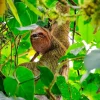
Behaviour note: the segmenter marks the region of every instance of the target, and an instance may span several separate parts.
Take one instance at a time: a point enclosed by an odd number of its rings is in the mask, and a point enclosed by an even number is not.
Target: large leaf
[[[100,30],[98,30],[94,35],[94,37],[96,44],[97,47],[100,48]]]
[[[94,35],[95,39],[97,43],[100,42],[100,30],[98,30]]]
[[[90,100],[99,100],[100,96],[100,94],[98,92],[97,94],[98,86],[96,84],[91,82],[92,83],[86,84],[88,85],[84,88],[84,92],[89,99]]]
[[[33,13],[35,12],[32,12],[30,9],[29,10],[23,2],[19,2],[15,4],[19,15],[21,21],[24,27],[25,26],[26,26],[36,22],[37,20],[37,15]]]
[[[76,100],[80,100],[80,93],[75,87],[70,85],[71,97],[72,95],[71,99],[74,100],[75,99]]]
[[[67,84],[65,78],[63,76],[59,76],[58,78],[57,76],[57,82],[56,82],[59,89],[61,93],[63,100],[75,100],[73,99],[78,100],[79,100],[80,96],[80,94],[78,90],[73,86],[72,86],[69,84]]]
[[[13,60],[12,63],[9,59],[8,62],[4,64],[3,68],[2,66],[1,73],[2,71],[3,75],[8,76],[13,76],[13,74],[15,70],[16,66],[15,68],[15,64]]]
[[[12,0],[7,0],[7,4],[8,3],[13,14],[16,19],[20,25],[21,27],[22,25],[22,24],[18,15],[17,10]]]
[[[42,16],[42,13],[33,5],[29,2],[27,1],[29,0],[22,0],[29,8],[31,10],[36,14],[40,16]]]
[[[49,7],[55,7],[56,4],[58,0],[45,0],[45,4]]]
[[[29,2],[35,6],[36,6],[37,0],[26,0]]]
[[[81,96],[80,100],[89,100],[85,95],[81,95]]]
[[[16,3],[15,4],[16,8],[18,12],[19,16],[23,26],[25,26],[31,24],[30,16],[28,14],[27,9],[26,11],[27,8],[24,3],[20,2]]]
[[[82,67],[83,61],[83,60],[75,60],[74,62],[74,66],[72,67],[76,70],[78,70]]]
[[[69,87],[67,83],[66,82],[65,78],[63,76],[59,76],[58,78],[57,76],[57,82],[56,82],[59,89],[63,98],[63,100],[70,100],[70,96]]]
[[[16,2],[18,3],[15,3],[16,8],[18,12],[18,14],[22,23],[23,26],[28,26],[29,25],[37,22],[37,15],[28,8],[27,8],[25,4],[21,2]],[[28,31],[20,31],[16,28],[20,27],[20,26],[16,19],[15,18],[11,18],[9,19],[8,20],[8,24],[7,24],[12,32],[15,34],[22,34]],[[31,30],[32,30],[32,29],[31,28]]]
[[[18,80],[19,84],[19,86],[17,90],[17,95],[26,99],[27,100],[33,100],[34,94],[34,76],[32,72],[28,69],[24,67],[18,67],[16,71],[16,79]]]
[[[4,47],[2,50],[2,54],[7,57],[10,55],[11,51],[11,43],[9,41],[8,44],[5,46]]]
[[[92,50],[91,53],[87,54],[84,59],[84,63],[88,71],[91,71],[89,70],[100,68],[100,50]]]
[[[17,20],[13,17],[9,19],[7,23],[7,25],[8,25],[10,30],[15,34],[18,34],[23,33],[25,32],[20,32],[20,31],[16,29],[16,27],[20,27],[19,22],[18,24]]]
[[[21,41],[23,42],[20,42],[18,49],[18,53],[20,54],[28,50],[30,46],[29,42],[25,41]]]
[[[41,80],[39,80],[36,82],[35,89],[35,94],[39,94],[37,95],[41,94],[39,95],[45,95],[46,94],[45,87],[45,86]]]
[[[78,58],[82,59],[85,55],[84,54],[80,54],[76,55],[76,56],[70,53],[66,54],[68,55],[63,56],[59,59],[59,63],[60,62],[69,58],[71,59],[76,58],[77,58],[80,59]]]
[[[25,98],[27,100],[33,100],[34,94],[34,78],[33,80],[34,76],[33,74],[29,69],[22,67],[18,67],[16,71],[16,77],[15,78],[11,77],[7,77],[4,81],[4,88],[7,94],[7,95],[12,96],[17,95],[17,96]]]
[[[71,45],[68,49],[66,53],[67,56],[67,53],[71,53],[75,55],[76,56],[84,47],[83,43],[75,43]]]
[[[4,81],[4,89],[6,92],[8,96],[13,96],[16,92],[18,83],[15,78],[10,77],[6,77]]]
[[[93,39],[93,33],[94,29],[90,22],[86,23],[85,24],[84,20],[82,16],[81,15],[78,19],[78,25],[79,31],[83,40],[84,40],[88,43],[90,43]]]
[[[48,87],[52,81],[54,77],[52,72],[46,67],[42,67],[38,66],[38,67],[40,71],[40,76],[41,80],[44,84],[45,85]]]
[[[55,81],[54,87],[53,85],[51,92],[52,90],[52,93],[57,95],[61,95],[61,93]]]

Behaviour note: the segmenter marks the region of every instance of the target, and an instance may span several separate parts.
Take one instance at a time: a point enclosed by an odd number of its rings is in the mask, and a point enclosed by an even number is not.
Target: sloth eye
[[[32,37],[38,37],[38,35],[37,34],[33,34]]]
[[[43,33],[41,32],[39,32],[38,35],[43,35]]]
[[[44,38],[45,37],[42,32],[38,32],[40,33],[32,34],[31,38],[32,37],[35,39],[40,38]]]

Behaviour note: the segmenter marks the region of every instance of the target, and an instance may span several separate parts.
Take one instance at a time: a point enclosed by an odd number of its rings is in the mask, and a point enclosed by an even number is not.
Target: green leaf
[[[65,78],[63,76],[59,76],[58,78],[57,76],[57,82],[56,83],[60,91],[63,98],[63,100],[70,100],[70,96],[69,87],[67,83],[66,82]]]
[[[95,68],[95,69],[100,68],[100,50],[92,50],[91,53],[87,54],[84,59],[84,62],[85,66],[87,69],[89,71]]]
[[[33,82],[34,76],[31,70],[28,69],[24,67],[19,66],[16,71],[16,77],[20,83],[24,82],[30,80],[28,81],[32,80]]]
[[[0,60],[0,64],[4,64],[4,63],[7,58],[6,56],[2,54]],[[4,53],[5,53],[5,52],[4,51]]]
[[[47,7],[55,7],[58,0],[45,0],[45,5],[46,3]]]
[[[6,57],[8,57],[10,55],[11,51],[11,43],[9,42],[2,50],[2,54]]]
[[[29,59],[25,56],[21,57],[19,57],[18,60],[18,65],[22,64],[23,63],[29,62],[30,59]]]
[[[90,24],[92,23],[86,23],[85,25],[83,17],[81,15],[78,19],[78,25],[79,31],[83,40],[84,40],[88,43],[90,43],[93,39],[93,35],[94,29],[92,25]]]
[[[95,38],[96,42],[100,42],[100,30],[99,30],[95,33],[94,37],[95,35]]]
[[[2,75],[9,76],[13,76],[13,74],[15,70],[15,65],[14,61],[7,60],[9,61],[3,65],[5,66],[2,67],[1,72],[4,74]]]
[[[97,93],[96,93],[98,89],[98,86],[94,83],[90,82],[92,83],[87,84],[87,85],[84,89],[84,91],[83,91],[86,95],[87,96],[92,99],[89,100],[93,99],[94,100],[99,100],[94,97],[98,95]],[[99,96],[100,96],[100,95],[99,94]]]
[[[73,68],[76,70],[78,70],[82,67],[83,61],[84,60],[74,60],[74,64]]]
[[[73,86],[72,86],[69,84],[67,84],[65,78],[63,76],[59,76],[58,78],[57,76],[57,82],[56,82],[59,89],[61,93],[63,100],[75,100],[73,99],[78,100],[79,100],[80,96],[80,94],[78,90]]]
[[[72,100],[76,99],[74,100],[80,100],[80,93],[75,87],[70,85],[70,89],[72,98]]]
[[[35,6],[36,6],[37,0],[26,0],[29,2]]]
[[[21,2],[16,2],[18,3],[15,3],[16,8],[18,12],[18,14],[22,23],[23,26],[26,26],[37,22],[37,18],[38,16],[28,8],[27,8],[25,4]],[[24,32],[29,32],[27,31],[20,31],[16,28],[20,27],[20,26],[16,19],[14,18],[10,18],[9,20],[8,18],[8,23],[7,24],[12,32],[16,35],[26,33]]]
[[[35,13],[36,14],[40,16],[42,16],[42,13],[35,7],[29,2],[26,0],[22,0],[29,8],[29,9]]]
[[[32,24],[37,22],[38,20],[38,16],[32,11],[28,8],[27,9],[28,13]]]
[[[42,27],[46,27],[47,26],[48,27],[49,20],[47,18],[43,20],[38,20],[36,24]]]
[[[3,80],[2,76],[1,75],[1,71],[0,74],[0,91],[4,91]]]
[[[21,41],[23,42],[20,42],[18,49],[18,53],[20,54],[28,50],[30,46],[30,43],[26,41]]]
[[[12,96],[15,95],[17,88],[18,83],[15,78],[10,77],[6,77],[4,80],[4,89],[8,96]]]
[[[21,66],[17,68],[16,73],[16,79],[18,80],[19,84],[19,88],[17,90],[17,95],[26,99],[27,100],[33,100],[34,94],[34,76],[32,72],[33,71],[31,71],[28,69],[24,67],[21,67]]]
[[[24,27],[25,26],[32,24],[37,21],[37,15],[33,13],[35,12],[30,11],[30,9],[25,6],[27,5],[23,4],[25,3],[19,2],[15,4],[18,11],[19,16],[21,21]]]
[[[8,3],[13,14],[20,25],[21,27],[22,25],[22,24],[18,15],[17,10],[12,0],[7,0],[7,4]]]
[[[18,31],[16,27],[20,27],[19,23],[17,21],[13,16],[12,18],[8,19],[7,24],[10,30],[16,35],[21,34],[19,33],[23,33],[25,32],[20,32],[19,29]]]
[[[38,66],[38,68],[40,71],[40,78],[41,80],[44,84],[45,85],[48,87],[52,81],[54,77],[52,72],[46,67],[42,67]]]
[[[74,58],[78,58],[82,59],[85,55],[83,54],[79,54],[76,56],[70,53],[69,53],[66,55],[61,57],[58,61],[58,62],[62,62],[64,60],[69,59],[67,58],[73,59]]]
[[[68,49],[66,53],[67,55],[67,53],[71,53],[75,55],[76,56],[84,47],[83,43],[75,43],[71,45]]]
[[[75,3],[78,4],[78,0],[74,0]]]
[[[53,94],[60,95],[61,95],[61,93],[56,83],[55,83],[53,87],[52,86],[52,90],[51,90]]]
[[[85,95],[81,95],[81,96],[80,100],[89,100]]]
[[[3,20],[3,17],[0,16],[0,22],[4,21]]]
[[[45,86],[40,79],[39,81],[38,79],[38,82],[36,82],[35,89],[35,94],[45,95],[46,94],[45,90]]]
[[[23,26],[25,26],[31,24],[30,16],[28,15],[25,4],[21,3],[23,2],[19,2],[15,4],[18,11],[19,16]]]

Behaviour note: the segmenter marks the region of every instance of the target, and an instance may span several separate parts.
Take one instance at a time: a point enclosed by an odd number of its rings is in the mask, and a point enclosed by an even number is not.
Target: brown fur
[[[36,43],[31,40],[33,48],[38,52],[43,54],[43,55],[40,59],[38,63],[28,63],[24,66],[26,66],[34,72],[34,70],[37,65],[46,66],[54,73],[55,73],[56,69],[56,68],[58,65],[58,61],[60,58],[61,57],[64,55],[69,46],[69,38],[68,40],[69,26],[70,22],[68,21],[65,22],[67,23],[60,25],[58,25],[58,24],[55,20],[54,23],[51,28],[51,31],[50,32],[45,29],[44,29],[40,27],[34,31],[37,33],[38,33],[37,31],[41,32],[40,31],[47,37],[43,40],[45,42],[42,42],[42,40],[38,42],[38,40]],[[57,11],[58,9],[60,13],[64,13],[64,14],[69,12],[69,8],[66,3],[65,5],[64,5],[58,2],[57,5]],[[69,64],[67,64],[65,65],[64,66],[62,72],[62,73],[64,76],[68,74],[68,66],[66,66]],[[36,48],[40,46],[41,48],[41,44],[44,48],[45,49]],[[37,74],[36,72],[39,72],[35,70],[35,73]],[[48,43],[49,45],[49,46],[47,45]],[[33,32],[32,33],[33,35]]]

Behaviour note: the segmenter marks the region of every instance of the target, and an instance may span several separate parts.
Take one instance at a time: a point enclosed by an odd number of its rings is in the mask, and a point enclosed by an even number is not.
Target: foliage
[[[25,100],[37,100],[34,95],[38,94],[39,95],[45,95],[55,100],[55,96],[61,95],[63,100],[99,100],[100,98],[100,69],[99,71],[100,65],[100,29],[100,1],[98,0],[66,0],[68,3],[70,7],[70,13],[64,15],[59,13],[55,8],[55,6],[58,1],[62,3],[61,0],[2,0],[0,2],[0,8],[1,6],[0,13],[0,91],[0,100]],[[71,39],[71,45],[64,56],[59,59],[59,62],[61,65],[63,61],[67,59],[71,60],[69,76],[67,82],[64,77],[59,75],[53,75],[53,74],[48,68],[43,66],[43,67],[37,66],[40,71],[40,80],[39,80],[35,82],[35,78],[31,70],[21,66],[18,67],[18,65],[25,62],[29,62],[32,55],[33,56],[35,52],[35,51],[31,49],[30,39],[30,32],[32,32],[28,29],[24,30],[23,27],[21,31],[20,28],[21,27],[27,26],[35,24],[39,25],[43,27],[49,27],[49,19],[54,19],[60,24],[64,23],[66,20],[70,20],[70,31],[69,36]],[[5,3],[7,1],[6,5]]]

